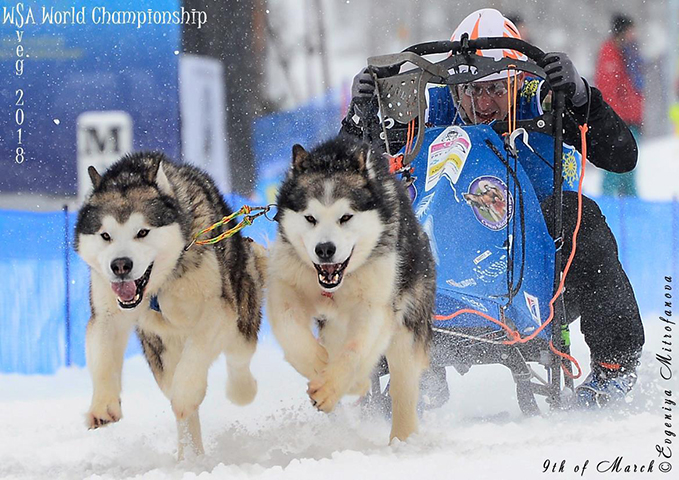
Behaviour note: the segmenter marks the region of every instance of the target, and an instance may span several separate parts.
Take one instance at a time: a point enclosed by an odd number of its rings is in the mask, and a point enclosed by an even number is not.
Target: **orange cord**
[[[474,309],[461,309],[450,315],[434,315],[434,319],[439,320],[450,320],[464,313],[469,313],[478,315],[496,324],[505,330],[508,335],[514,339],[513,341],[504,341],[503,344],[512,344],[517,342],[520,338],[519,332],[513,330],[507,325],[503,322],[492,317],[484,313]]]
[[[526,343],[536,337],[546,326],[550,324],[554,317],[554,303],[564,290],[565,280],[569,271],[575,255],[577,247],[577,237],[581,226],[582,208],[582,193],[587,155],[586,134],[588,130],[588,124],[579,126],[581,134],[581,172],[578,187],[578,204],[576,225],[572,237],[572,248],[567,262],[562,274],[560,283],[554,296],[549,302],[550,314],[548,318],[541,326],[528,336],[522,338],[519,332],[513,330],[503,322],[477,310],[471,309],[462,309],[450,315],[434,315],[434,320],[449,320],[458,316],[464,313],[469,313],[478,315],[498,325],[503,328],[511,339],[503,341],[503,344],[510,345],[517,343]],[[565,374],[571,378],[576,379],[581,376],[582,371],[577,360],[573,357],[557,350],[550,340],[550,347],[555,354],[571,361],[576,367],[578,371],[578,375],[573,375],[566,367],[562,365]]]
[[[621,365],[617,363],[613,363],[599,362],[599,366],[600,365],[610,370],[619,370],[621,369]]]
[[[408,124],[407,136],[405,150],[404,152],[406,156],[407,155],[411,152],[412,143],[414,138],[415,128],[415,119],[412,119]]]
[[[514,110],[514,128],[515,130],[517,125],[518,111],[518,80],[516,72],[515,73],[515,77],[513,83],[513,88]]]
[[[577,375],[572,373],[562,362],[561,366],[563,371],[566,376],[572,379],[578,379],[582,375],[582,371],[580,366],[576,359],[572,356],[564,353],[556,349],[551,340],[550,341],[549,346],[553,353],[558,356],[566,359],[570,361],[574,364],[578,371]]]
[[[509,70],[507,70],[507,88],[508,96],[507,94],[508,110],[508,130],[507,134],[510,135],[513,131],[513,125],[512,120],[513,122],[512,107],[512,98],[511,100],[512,95],[510,94],[511,90],[510,75]]]
[[[516,129],[517,123],[517,118],[518,102],[517,98],[518,88],[518,81],[515,80],[512,86],[512,76],[510,73],[510,69],[514,70],[514,74],[516,77],[515,65],[509,65],[507,71],[507,92],[509,93],[507,97],[508,103],[508,134],[510,134]]]

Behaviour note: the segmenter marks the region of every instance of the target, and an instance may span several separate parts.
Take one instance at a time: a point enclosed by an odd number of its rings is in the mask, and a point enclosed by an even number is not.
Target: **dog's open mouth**
[[[345,270],[352,255],[350,255],[343,263],[329,264],[314,264],[318,274],[318,280],[321,287],[327,291],[332,291],[339,287],[342,281]]]
[[[124,309],[132,309],[138,306],[143,298],[145,288],[149,280],[153,264],[152,262],[141,277],[134,281],[116,282],[111,282],[111,287],[116,295],[119,306]]]

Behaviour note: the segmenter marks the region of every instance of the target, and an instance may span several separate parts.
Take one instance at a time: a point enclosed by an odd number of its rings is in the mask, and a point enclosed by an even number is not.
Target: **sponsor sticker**
[[[427,170],[427,175],[425,183],[425,191],[431,190],[439,181],[444,175],[448,180],[452,187],[458,180],[471,149],[471,142],[468,134],[460,126],[452,126],[445,129],[432,143],[429,147]]]
[[[487,283],[494,281],[494,279],[507,273],[507,262],[506,257],[504,254],[503,256],[484,267],[478,265],[473,268],[473,270],[476,275],[476,279],[482,282]]]
[[[477,266],[481,261],[482,261],[487,258],[491,255],[491,251],[487,250],[486,251],[476,257],[473,261]]]
[[[464,288],[477,285],[477,283],[473,278],[469,278],[458,282],[451,279],[446,280],[446,284],[447,284],[453,287],[460,288]]]
[[[504,228],[513,215],[513,197],[508,191],[506,184],[499,178],[492,176],[481,176],[472,181],[469,187],[468,192],[463,194],[464,199],[472,209],[477,220],[488,229],[496,231]]]
[[[478,301],[473,298],[463,295],[461,295],[461,299],[465,301],[471,305],[474,308],[482,312],[487,313],[488,313],[488,310],[484,304]]]
[[[542,324],[540,312],[540,308],[538,299],[534,296],[524,291],[524,295],[528,309],[533,319],[538,325]]]

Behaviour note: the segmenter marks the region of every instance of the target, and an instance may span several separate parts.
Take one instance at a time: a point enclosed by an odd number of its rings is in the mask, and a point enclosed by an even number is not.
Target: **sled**
[[[547,77],[537,63],[545,55],[540,49],[515,38],[480,38],[471,40],[464,36],[460,42],[442,41],[414,45],[399,53],[368,58],[369,69],[376,83],[380,122],[365,122],[364,134],[381,143],[393,161],[393,170],[404,178],[417,216],[429,236],[437,267],[437,296],[431,357],[432,367],[453,366],[461,375],[478,364],[501,364],[509,368],[515,381],[519,407],[526,416],[539,414],[536,395],[544,396],[552,409],[566,408],[573,393],[568,330],[562,296],[557,296],[550,319],[549,304],[559,286],[562,239],[550,237],[536,190],[544,190],[527,171],[546,167],[552,170],[554,199],[553,232],[562,232],[563,157],[569,159],[567,174],[571,189],[579,167],[571,161],[580,154],[563,145],[562,125],[564,108],[564,93],[553,93],[552,110],[529,120],[516,120],[514,134],[508,135],[509,122],[495,122],[490,125],[434,126],[424,124],[428,83],[451,87],[478,80],[492,73],[514,70],[538,79]],[[364,399],[364,404],[389,410],[387,366],[384,360],[373,374],[371,392]],[[515,49],[525,54],[532,62],[505,58],[499,61],[473,54],[478,49]],[[438,54],[450,54],[436,63],[424,57]]]

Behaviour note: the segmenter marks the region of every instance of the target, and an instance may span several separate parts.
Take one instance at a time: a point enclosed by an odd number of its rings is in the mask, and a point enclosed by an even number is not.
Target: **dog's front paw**
[[[334,409],[337,403],[344,393],[343,389],[335,377],[328,375],[325,372],[309,382],[307,392],[314,406],[319,410],[328,413]]]
[[[120,398],[110,398],[112,399],[100,401],[98,400],[93,400],[91,407],[86,416],[86,424],[89,429],[95,429],[118,421],[122,418],[121,403]]]

